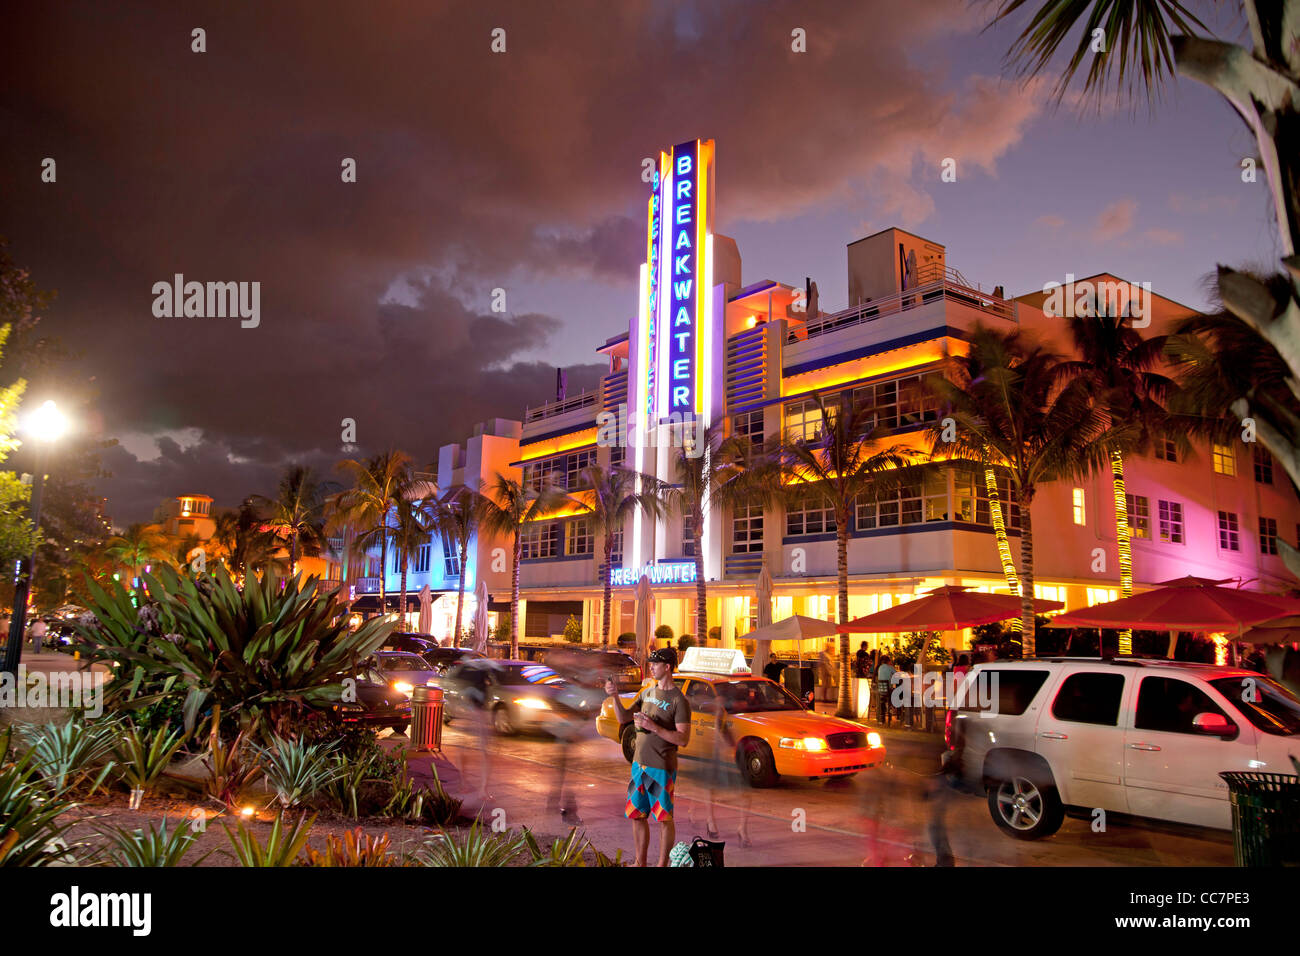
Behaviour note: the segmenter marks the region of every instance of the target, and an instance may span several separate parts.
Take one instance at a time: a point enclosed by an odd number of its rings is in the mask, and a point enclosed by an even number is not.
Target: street
[[[942,743],[941,737],[906,731],[885,731],[890,765],[837,783],[783,778],[774,789],[754,790],[743,785],[733,768],[717,797],[717,818],[728,866],[860,866],[870,857],[873,865],[936,865],[929,827],[937,807],[946,804],[947,834],[956,865],[1059,866],[1232,866],[1231,833],[1109,821],[1104,832],[1094,832],[1090,821],[1068,818],[1056,836],[1037,842],[1021,842],[1004,835],[992,822],[983,798],[951,790],[927,800]],[[439,770],[448,789],[465,799],[465,812],[514,826],[525,825],[540,834],[562,836],[570,826],[547,806],[555,784],[561,743],[546,737],[487,735],[489,772],[486,802],[478,798],[484,760],[479,738],[472,728],[459,724],[444,728],[443,753],[457,770],[442,764]],[[620,847],[630,862],[631,829],[623,814],[629,767],[615,742],[593,736],[570,745],[565,789],[574,794],[581,826],[595,845],[611,856]],[[704,835],[709,766],[700,760],[682,757],[675,795],[678,842]],[[747,810],[752,847],[742,847],[737,830]],[[652,824],[651,859],[657,854],[659,825]]]

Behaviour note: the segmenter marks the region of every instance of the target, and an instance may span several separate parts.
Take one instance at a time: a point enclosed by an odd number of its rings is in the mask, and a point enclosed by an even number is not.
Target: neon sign
[[[668,339],[668,400],[664,414],[693,412],[695,408],[695,388],[697,364],[697,305],[701,252],[697,247],[699,210],[698,140],[674,147],[672,165],[671,230],[669,314],[671,318],[665,331]]]
[[[610,583],[615,586],[634,585],[638,583],[642,575],[646,575],[652,585],[693,583],[697,580],[695,562],[674,562],[659,564],[648,564],[638,568],[610,568]]]
[[[647,416],[653,416],[655,389],[655,371],[656,319],[659,301],[660,283],[660,255],[662,220],[662,181],[660,172],[656,170],[653,177],[653,190],[648,207],[647,263],[648,267],[647,326],[647,340],[651,351],[647,363],[648,383],[646,409]]]

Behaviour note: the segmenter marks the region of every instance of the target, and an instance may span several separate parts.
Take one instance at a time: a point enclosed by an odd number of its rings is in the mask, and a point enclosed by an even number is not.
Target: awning
[[[352,610],[358,612],[378,612],[380,608],[380,596],[376,594],[367,594],[358,597],[351,605]],[[401,597],[400,592],[387,594],[385,604],[387,611],[400,611]],[[418,592],[407,592],[406,611],[418,611],[420,607],[420,601]],[[435,592],[433,596],[435,602],[441,597],[443,592]]]

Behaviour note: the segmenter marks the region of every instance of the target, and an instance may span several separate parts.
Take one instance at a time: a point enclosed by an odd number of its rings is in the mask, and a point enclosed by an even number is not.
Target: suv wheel
[[[1020,840],[1034,840],[1052,836],[1060,827],[1064,817],[1064,810],[1054,787],[1037,783],[1025,776],[1012,776],[1007,779],[991,783],[988,790],[988,806],[994,822],[1007,834]]]
[[[632,763],[634,759],[636,738],[636,729],[634,725],[630,723],[625,725],[620,733],[620,741],[623,754],[628,762]]]

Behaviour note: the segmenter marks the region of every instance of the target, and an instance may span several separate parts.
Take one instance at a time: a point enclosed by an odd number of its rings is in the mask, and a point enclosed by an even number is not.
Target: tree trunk
[[[407,583],[408,559],[404,550],[401,556],[401,587],[399,611],[403,625],[403,631],[409,626],[407,618]]]
[[[292,578],[296,570],[298,543],[298,534],[295,530],[290,537],[290,577]]]
[[[612,587],[611,580],[612,566],[612,537],[607,528],[604,543],[604,574],[602,604],[602,646],[608,648],[610,642]]]
[[[1112,477],[1117,529],[1117,548],[1120,576],[1120,597],[1130,597],[1133,593],[1133,583],[1130,528],[1128,518],[1125,486],[1123,456],[1121,451],[1115,450],[1111,457]],[[1126,629],[1119,632],[1118,655],[1123,656],[1132,656],[1132,629]]]
[[[381,549],[380,584],[380,598],[381,616],[386,615],[386,581],[387,535],[386,516],[385,514],[383,533],[381,536]]]
[[[696,641],[701,644],[707,640],[707,589],[705,577],[704,557],[702,547],[702,530],[703,520],[702,507],[698,507],[694,516],[692,532],[696,575]]]
[[[1036,655],[1036,642],[1035,619],[1033,606],[1034,592],[1034,575],[1031,509],[1033,490],[1022,488],[1020,497],[1022,582],[1022,657],[1028,659]]]
[[[511,601],[511,632],[510,655],[515,660],[518,656],[519,637],[520,627],[518,608],[520,585],[520,568],[522,539],[517,529],[514,536]]]
[[[995,470],[991,467],[985,469],[985,483],[989,498],[991,520],[993,524],[999,557],[1005,579],[1013,596],[1021,594],[1017,573],[1011,554],[1004,516],[997,487]],[[1019,632],[1024,627],[1021,619],[1013,619],[1009,626],[1012,631]]]
[[[837,572],[838,624],[848,623],[848,565],[847,558],[848,536],[848,507],[837,508]],[[839,648],[840,652],[838,694],[836,716],[847,718],[855,717],[852,707],[849,664],[850,658],[850,635],[846,632],[839,635]]]
[[[459,549],[460,557],[457,607],[453,640],[453,646],[459,649],[460,645],[462,623],[462,616],[464,600],[466,567],[468,543],[468,538],[461,540]],[[486,614],[486,608],[481,608],[477,613]]]

